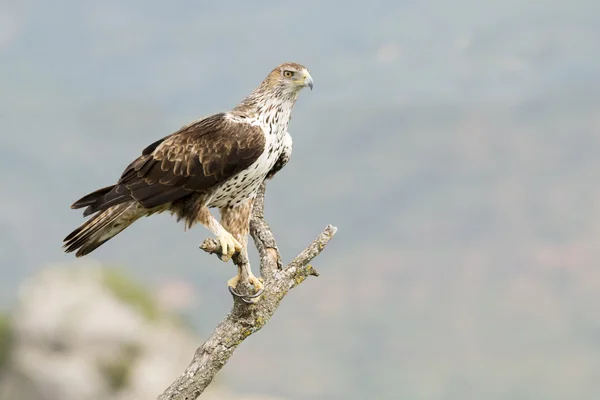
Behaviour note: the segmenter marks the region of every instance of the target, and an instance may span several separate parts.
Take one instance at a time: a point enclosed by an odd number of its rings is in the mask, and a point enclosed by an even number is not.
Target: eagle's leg
[[[229,261],[236,252],[240,252],[242,249],[241,243],[224,227],[215,219],[207,208],[202,208],[199,214],[199,221],[211,231],[216,237],[221,249],[221,254],[220,259],[225,262]]]
[[[244,259],[248,260],[247,246],[248,242],[249,226],[250,217],[253,205],[253,201],[252,200],[233,208],[225,207],[221,208],[221,224],[226,231],[230,232],[233,236],[241,245],[241,253]],[[229,291],[234,295],[241,298],[247,303],[255,303],[264,290],[264,286],[261,280],[255,277],[251,270],[249,262],[238,265],[238,275],[228,281]],[[246,282],[253,286],[255,290],[255,294],[251,295],[241,295],[235,290],[240,282]]]

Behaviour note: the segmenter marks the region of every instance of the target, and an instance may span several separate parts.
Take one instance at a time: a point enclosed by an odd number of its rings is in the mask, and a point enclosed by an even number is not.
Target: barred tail
[[[63,240],[65,251],[69,253],[77,250],[76,257],[81,257],[90,253],[125,229],[148,211],[134,201],[124,203],[118,204],[98,213],[71,233]]]

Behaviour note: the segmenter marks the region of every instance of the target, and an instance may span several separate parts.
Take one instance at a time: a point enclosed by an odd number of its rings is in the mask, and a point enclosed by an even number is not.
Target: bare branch
[[[318,255],[319,255],[329,241],[335,234],[337,232],[337,228],[329,224],[322,233],[303,251],[287,266],[285,272],[289,277],[306,270],[311,272],[310,274],[314,276],[319,276],[318,272],[312,267],[309,268],[309,263]]]
[[[278,269],[282,269],[282,263],[279,251],[273,233],[264,218],[264,198],[266,188],[264,182],[259,189],[254,204],[252,217],[250,223],[250,233],[253,239],[259,254],[261,275],[264,277],[274,274]]]
[[[280,255],[272,231],[264,219],[264,197],[265,187],[263,183],[256,198],[250,225],[250,233],[259,252],[261,276],[264,280],[265,290],[257,304],[248,305],[235,296],[232,310],[216,328],[210,337],[196,352],[190,365],[158,399],[163,400],[192,400],[197,398],[212,381],[215,376],[227,362],[239,344],[250,335],[260,330],[269,320],[278,307],[280,302],[289,290],[301,283],[309,276],[319,276],[318,272],[309,264],[324,248],[338,229],[330,225],[299,255],[286,267],[282,269]],[[205,251],[212,254],[220,254],[220,245],[212,239],[207,239],[200,247]],[[239,267],[249,262],[246,258],[237,253],[232,260]]]

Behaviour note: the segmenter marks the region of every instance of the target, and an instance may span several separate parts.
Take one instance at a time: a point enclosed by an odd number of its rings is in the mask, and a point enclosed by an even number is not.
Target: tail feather
[[[96,203],[98,199],[111,191],[115,186],[114,185],[99,189],[93,192],[88,194],[75,202],[71,206],[72,209],[76,209],[92,205]]]
[[[75,202],[71,206],[72,209],[76,209],[86,207],[83,214],[86,217],[97,212],[106,210],[121,203],[126,203],[132,200],[131,193],[129,189],[122,185],[118,185],[118,184],[99,189],[88,194]]]
[[[94,203],[89,205],[84,211],[83,215],[86,217],[96,212],[109,209],[109,208],[123,203],[124,201],[131,200],[131,197],[128,195],[121,196],[109,199],[106,199],[107,196],[102,196],[102,198],[98,200]],[[112,193],[108,193],[109,195]]]
[[[128,202],[119,204],[97,214],[76,229],[63,240],[65,251],[69,253],[77,250],[76,257],[81,257],[88,254],[118,234],[138,219],[146,214],[147,210],[135,202]]]

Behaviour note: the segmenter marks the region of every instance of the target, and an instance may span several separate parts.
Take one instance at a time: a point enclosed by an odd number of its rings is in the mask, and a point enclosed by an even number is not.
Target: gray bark
[[[281,260],[272,231],[264,219],[264,195],[265,187],[263,183],[256,199],[250,224],[250,233],[258,250],[260,261],[260,269],[265,288],[264,293],[256,304],[248,304],[236,297],[231,311],[217,327],[203,345],[196,350],[192,361],[185,371],[157,399],[162,400],[195,400],[206,388],[232,355],[235,350],[247,337],[260,330],[269,320],[277,309],[281,300],[287,295],[290,290],[304,281],[307,277],[320,275],[310,263],[323,249],[336,232],[337,228],[330,225],[303,251],[285,267],[281,267]],[[217,243],[212,239],[208,239],[200,246],[205,252],[218,254],[220,249]],[[233,260],[238,267],[249,261],[238,253]],[[239,284],[237,290],[242,294],[250,288],[241,288]]]

